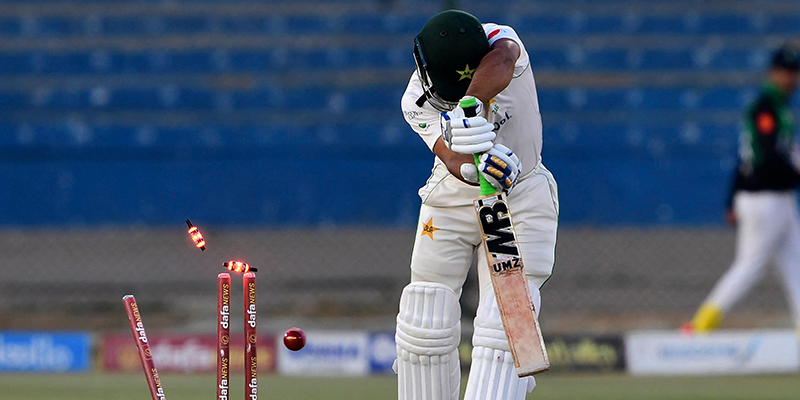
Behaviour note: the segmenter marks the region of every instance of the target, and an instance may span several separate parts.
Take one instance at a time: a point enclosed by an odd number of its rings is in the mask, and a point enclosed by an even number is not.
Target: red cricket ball
[[[292,351],[297,351],[301,350],[304,346],[306,342],[306,338],[305,334],[301,329],[296,327],[293,327],[285,332],[283,339],[284,344],[286,348]]]

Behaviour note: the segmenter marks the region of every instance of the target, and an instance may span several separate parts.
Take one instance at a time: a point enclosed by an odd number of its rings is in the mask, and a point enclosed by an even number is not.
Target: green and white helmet
[[[473,74],[481,60],[489,51],[490,46],[480,21],[474,16],[466,12],[458,10],[446,10],[429,19],[415,39],[414,53],[417,70],[425,92],[416,103],[421,107],[427,100],[435,109],[444,112],[454,109],[459,99],[463,97],[472,79]]]

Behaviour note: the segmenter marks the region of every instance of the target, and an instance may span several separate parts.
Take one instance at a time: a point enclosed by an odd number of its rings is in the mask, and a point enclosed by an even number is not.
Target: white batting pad
[[[489,290],[481,299],[474,322],[473,347],[471,366],[464,400],[524,400],[527,393],[533,390],[536,383],[533,377],[518,378],[514,363],[505,334],[497,305],[494,292]],[[537,290],[534,299],[538,298]]]
[[[457,296],[448,286],[436,283],[414,282],[405,287],[401,296],[396,333],[397,352],[398,400],[458,400],[460,388],[460,365],[458,353],[458,345],[460,341],[460,308]]]

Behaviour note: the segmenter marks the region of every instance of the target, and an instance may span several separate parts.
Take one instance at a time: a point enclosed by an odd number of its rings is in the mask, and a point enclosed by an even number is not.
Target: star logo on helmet
[[[456,70],[456,71],[460,76],[459,82],[460,81],[464,79],[470,79],[470,81],[473,77],[473,73],[475,72],[475,69],[470,69],[468,63],[463,71]]]

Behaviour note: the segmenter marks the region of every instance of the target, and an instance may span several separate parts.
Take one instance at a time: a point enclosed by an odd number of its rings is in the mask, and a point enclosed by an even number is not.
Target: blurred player
[[[483,24],[475,17],[462,11],[450,10],[431,17],[415,40],[414,52],[417,68],[411,77],[401,103],[406,121],[436,155],[431,176],[419,192],[422,203],[411,263],[411,282],[402,292],[397,320],[397,363],[399,399],[441,400],[458,399],[460,379],[458,348],[461,336],[459,298],[473,258],[478,253],[480,298],[472,341],[474,348],[465,399],[522,400],[535,385],[534,377],[518,378],[497,308],[481,244],[481,236],[473,202],[479,195],[477,184],[481,172],[494,187],[507,193],[533,298],[538,312],[540,300],[539,289],[549,277],[553,268],[558,212],[557,186],[551,174],[541,163],[542,128],[534,76],[523,44],[512,28],[489,23]],[[474,96],[479,102],[478,117],[467,118],[457,103],[464,96]],[[472,153],[482,153],[480,167],[474,165]]]
[[[725,314],[758,282],[769,262],[774,262],[778,268],[787,291],[788,300],[796,326],[800,331],[800,219],[798,215],[796,194],[794,190],[800,183],[800,154],[795,143],[795,124],[788,103],[798,84],[798,69],[800,65],[797,49],[785,45],[774,53],[766,81],[759,96],[746,111],[741,139],[738,166],[728,203],[726,221],[737,226],[737,246],[735,259],[729,270],[723,275],[691,321],[683,328],[690,331],[703,332],[718,328]]]

